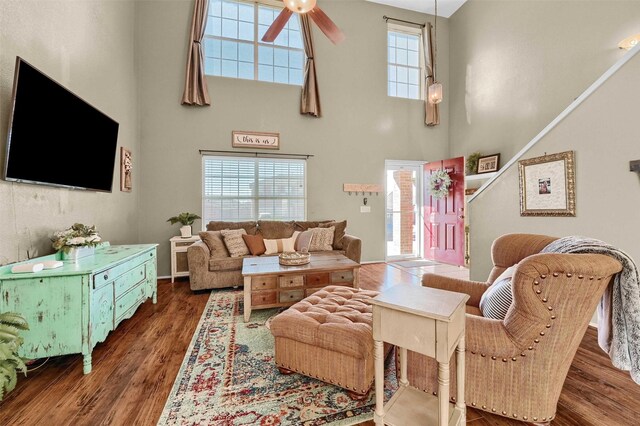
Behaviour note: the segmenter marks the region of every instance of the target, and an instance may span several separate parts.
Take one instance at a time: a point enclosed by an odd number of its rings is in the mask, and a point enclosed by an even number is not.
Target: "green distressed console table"
[[[83,355],[83,372],[88,375],[92,368],[91,353],[96,344],[105,340],[109,332],[113,330],[124,320],[131,317],[140,305],[150,297],[157,303],[157,268],[156,245],[136,245],[114,246],[105,245],[96,249],[95,255],[81,259],[74,263],[66,263],[61,268],[34,273],[11,274],[11,265],[0,267],[0,312],[12,311],[22,314],[29,323],[30,330],[23,332],[24,342],[19,355],[31,359],[79,353]],[[34,262],[58,259],[57,254],[29,260]]]

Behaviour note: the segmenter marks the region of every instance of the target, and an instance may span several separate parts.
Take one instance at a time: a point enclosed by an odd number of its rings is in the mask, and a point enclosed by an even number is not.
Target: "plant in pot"
[[[26,374],[27,368],[23,359],[18,356],[18,350],[23,343],[23,339],[20,335],[20,331],[29,329],[27,322],[21,315],[15,313],[7,312],[0,315],[0,402],[5,394],[13,390],[17,383],[17,371]]]
[[[186,212],[170,218],[166,221],[172,224],[180,223],[183,225],[180,229],[182,239],[183,238],[188,238],[192,236],[192,229],[191,225],[195,222],[196,219],[202,219],[199,215],[187,212]]]
[[[76,223],[69,228],[55,233],[51,239],[53,248],[61,253],[61,259],[65,261],[75,261],[83,257],[89,256],[93,254],[95,248],[102,240],[95,226],[88,226],[80,223]]]

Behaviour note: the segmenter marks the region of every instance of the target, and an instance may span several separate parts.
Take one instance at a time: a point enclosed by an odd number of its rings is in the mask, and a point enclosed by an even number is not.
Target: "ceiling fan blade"
[[[262,39],[263,42],[273,42],[278,36],[284,27],[287,23],[289,19],[292,14],[292,11],[285,7],[282,11],[274,21],[265,34]]]
[[[345,35],[336,25],[317,5],[309,13],[308,11],[310,17],[316,24],[320,29],[334,44],[338,44],[345,40]]]

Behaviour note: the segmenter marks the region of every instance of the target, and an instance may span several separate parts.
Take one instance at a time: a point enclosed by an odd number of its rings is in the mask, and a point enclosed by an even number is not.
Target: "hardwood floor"
[[[42,367],[19,379],[18,387],[0,404],[0,425],[155,425],[160,415],[196,326],[209,296],[208,292],[192,293],[184,280],[174,284],[162,279],[159,283],[158,305],[154,305],[149,301],[140,307],[134,317],[122,323],[93,353],[93,372],[86,376],[82,374],[82,358],[78,355],[53,358]],[[631,381],[627,373],[613,369],[608,358],[597,346],[596,331],[590,328],[585,336],[570,370],[560,399],[557,416],[552,425],[608,426],[636,424],[640,414],[640,387]],[[397,285],[419,285],[421,274],[384,264],[363,265],[360,276],[362,288],[382,289]],[[470,409],[468,413],[468,424],[474,426],[524,425],[522,423]],[[450,273],[464,273],[459,270]]]

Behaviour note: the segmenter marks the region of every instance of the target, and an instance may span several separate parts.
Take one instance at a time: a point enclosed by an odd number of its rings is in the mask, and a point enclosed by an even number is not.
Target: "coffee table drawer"
[[[330,274],[328,273],[320,273],[316,274],[310,274],[306,275],[306,285],[309,286],[315,286],[328,285],[330,282]]]
[[[292,275],[293,276],[287,276],[279,277],[279,286],[280,288],[303,287],[304,285],[304,277],[305,276],[301,275],[296,276]]]
[[[334,283],[352,283],[354,278],[353,273],[353,271],[340,271],[338,272],[332,272],[331,275],[331,282]]]
[[[251,302],[252,306],[269,305],[277,303],[277,299],[278,293],[275,291],[262,291],[251,294]]]
[[[281,304],[282,303],[295,302],[302,300],[305,296],[305,294],[304,290],[292,290],[290,291],[286,291],[280,292],[279,300]]]
[[[259,290],[276,289],[277,277],[272,277],[267,276],[263,277],[252,277],[252,290]]]

